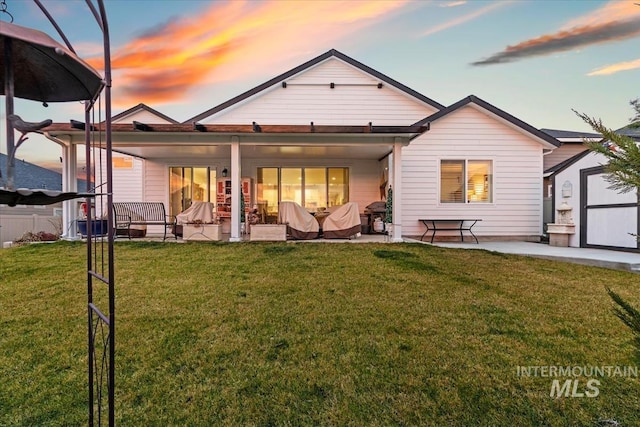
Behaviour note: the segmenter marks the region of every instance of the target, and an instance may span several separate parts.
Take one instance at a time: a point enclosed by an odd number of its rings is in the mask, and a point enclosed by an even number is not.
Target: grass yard
[[[622,426],[640,425],[640,378],[600,376],[597,397],[550,397],[553,377],[518,377],[518,366],[639,366],[630,331],[614,316],[605,285],[640,307],[640,276],[629,273],[481,251],[447,249],[415,244],[280,244],[268,243],[174,244],[122,242],[116,245],[117,309],[116,422],[124,426],[261,426],[276,425],[378,426],[401,425],[466,426],[524,426],[597,425],[600,420],[615,420]],[[85,245],[61,242],[0,250],[0,426],[86,426],[86,320]],[[581,376],[578,392],[584,392],[588,377]]]

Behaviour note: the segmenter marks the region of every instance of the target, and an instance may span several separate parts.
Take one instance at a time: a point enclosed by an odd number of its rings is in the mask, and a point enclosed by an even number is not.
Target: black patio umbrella
[[[19,200],[21,204],[46,204],[77,197],[76,193],[69,193],[52,197],[36,191],[29,194],[8,194],[14,191],[14,165],[15,151],[28,132],[37,131],[29,127],[26,131],[22,129],[23,136],[17,146],[14,142],[12,119],[14,115],[14,97],[43,102],[93,101],[105,86],[101,75],[69,49],[54,40],[43,32],[6,22],[0,22],[0,94],[6,96],[7,134],[7,183],[2,194],[3,203],[12,204]]]
[[[43,32],[2,21],[0,28],[0,86],[1,94],[11,96],[6,91],[6,79],[12,77],[14,90],[12,95],[18,98],[44,102],[60,102],[92,100],[98,95],[104,84],[103,79],[98,72],[67,48],[59,43]],[[7,76],[6,66],[12,67],[12,76]]]
[[[6,204],[9,206],[13,207],[17,205],[47,205],[77,198],[86,197],[94,197],[95,194],[86,193],[66,192],[36,189],[36,190],[27,189],[7,190],[0,187],[0,204]]]

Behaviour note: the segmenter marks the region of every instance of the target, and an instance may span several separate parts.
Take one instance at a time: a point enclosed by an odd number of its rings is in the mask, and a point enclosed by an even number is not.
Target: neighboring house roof
[[[467,97],[437,112],[414,124],[414,125],[424,125],[435,121],[467,105],[472,104],[478,106],[503,119],[518,128],[532,135],[538,139],[548,144],[552,149],[561,145],[560,141],[548,134],[539,130],[506,112],[473,95]]]
[[[292,69],[271,79],[266,82],[206,111],[183,122],[183,124],[197,122],[243,101],[249,98],[302,72],[332,57],[337,58],[377,78],[383,82],[398,89],[403,92],[439,110],[445,107],[444,106],[412,89],[381,73],[332,48],[327,52]]]
[[[587,149],[545,171],[545,175],[551,175],[556,174],[566,169],[573,164],[593,151]],[[633,138],[635,140],[640,141],[640,128],[633,127],[630,125],[619,129],[614,132],[616,133]],[[594,135],[602,136],[598,134],[594,134]]]
[[[61,173],[48,169],[42,167],[16,158],[14,172],[14,180],[16,188],[45,189],[58,191],[62,191],[62,177]],[[7,155],[0,153],[0,170],[2,177],[2,182],[0,186],[6,185],[7,171]]]
[[[625,136],[630,137],[636,140],[640,140],[640,127],[633,127],[637,125],[629,125],[614,131],[617,133]]]
[[[160,118],[164,121],[174,124],[178,124],[179,122],[160,112],[150,107],[143,103],[141,103],[120,113],[112,117],[112,122],[116,122],[129,116],[134,115],[141,111],[145,111]]]
[[[14,178],[15,188],[44,189],[58,191],[62,191],[62,177],[61,173],[21,160],[15,159]],[[0,186],[5,186],[7,175],[7,155],[0,153],[0,174],[2,178],[0,181]],[[85,180],[78,180],[78,191],[83,193],[86,189]]]
[[[584,139],[598,139],[602,138],[602,134],[594,133],[577,131],[573,131],[541,128],[540,131],[546,133],[562,142],[578,142],[582,143]]]

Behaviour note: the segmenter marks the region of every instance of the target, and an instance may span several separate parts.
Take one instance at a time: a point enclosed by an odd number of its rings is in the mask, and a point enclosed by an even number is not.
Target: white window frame
[[[438,159],[437,176],[437,184],[438,204],[442,206],[450,206],[471,205],[480,206],[493,205],[495,202],[495,159],[486,157],[478,158],[463,158],[443,157]],[[461,202],[442,202],[442,186],[441,182],[442,178],[442,161],[451,161],[464,162],[464,172],[463,187],[462,191],[463,199]],[[469,179],[468,172],[468,162],[488,162],[490,165],[489,183],[488,181],[490,200],[488,201],[472,201],[468,199],[467,192],[467,184]]]

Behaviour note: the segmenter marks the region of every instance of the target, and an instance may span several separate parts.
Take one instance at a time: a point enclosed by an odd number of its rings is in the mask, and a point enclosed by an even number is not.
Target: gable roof
[[[503,119],[517,127],[554,147],[559,147],[562,143],[547,133],[541,131],[504,111],[473,95],[467,97],[415,123],[414,126],[419,125],[424,125],[437,120],[469,104],[474,104],[482,108]]]
[[[115,122],[119,120],[142,110],[154,115],[170,123],[174,124],[178,124],[179,122],[160,112],[150,107],[143,103],[141,103],[124,111],[112,117],[112,122]]]
[[[439,110],[444,108],[444,106],[412,89],[385,75],[334,49],[331,49],[323,54],[306,62],[255,87],[237,96],[183,122],[184,123],[193,123],[208,117],[245,100],[304,71],[332,57],[337,58],[377,78],[383,82]]]

